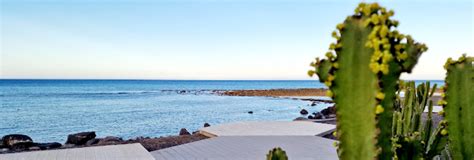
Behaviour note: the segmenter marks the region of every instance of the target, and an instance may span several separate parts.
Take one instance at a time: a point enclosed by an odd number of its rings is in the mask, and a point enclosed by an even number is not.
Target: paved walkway
[[[266,159],[266,155],[271,148],[280,147],[285,150],[290,160],[338,160],[336,149],[333,145],[334,141],[332,140],[316,136],[224,136],[222,137],[216,137],[191,143],[181,145],[151,152],[152,155],[158,160],[186,160],[190,159],[197,160],[257,160]]]
[[[141,145],[137,143],[133,144],[115,145],[92,147],[77,148],[67,149],[63,149],[40,151],[24,152],[18,153],[4,154],[0,154],[0,160],[155,160],[151,154]]]
[[[200,129],[199,132],[204,135],[211,137],[222,136],[255,136],[259,135],[264,136],[313,136],[323,134],[335,129],[335,125],[319,123],[310,122],[306,121],[260,121],[258,122],[240,122],[224,124],[207,127]]]

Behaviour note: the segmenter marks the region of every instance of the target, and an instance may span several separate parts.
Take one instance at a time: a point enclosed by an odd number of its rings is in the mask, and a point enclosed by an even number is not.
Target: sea
[[[95,131],[98,137],[115,136],[127,139],[141,136],[146,137],[155,137],[177,135],[182,127],[191,132],[198,130],[205,123],[212,125],[241,121],[266,121],[275,120],[288,121],[300,116],[299,110],[306,109],[311,113],[319,111],[331,105],[322,103],[312,107],[310,102],[287,98],[257,97],[223,96],[216,94],[214,91],[268,89],[326,88],[316,80],[29,80],[1,79],[0,84],[0,136],[11,134],[24,134],[30,136],[35,142],[59,142],[64,143],[68,134],[87,131]],[[443,81],[433,81],[439,85],[443,85]],[[248,114],[250,110],[254,114]]]

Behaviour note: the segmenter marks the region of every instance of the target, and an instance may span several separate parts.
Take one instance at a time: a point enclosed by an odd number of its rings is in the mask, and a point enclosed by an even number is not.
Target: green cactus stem
[[[338,150],[341,159],[373,159],[377,157],[381,159],[391,159],[393,154],[391,140],[393,113],[393,109],[399,78],[402,72],[410,72],[416,63],[419,56],[427,49],[425,45],[417,43],[410,37],[399,33],[394,28],[398,25],[397,21],[389,19],[394,13],[381,7],[376,3],[367,4],[362,2],[356,9],[354,15],[347,17],[343,24],[337,24],[337,30],[332,33],[337,42],[330,45],[329,50],[326,54],[327,58],[311,63],[316,71],[309,71],[310,75],[317,74],[320,81],[326,84],[329,88],[327,95],[333,98],[336,104],[338,122],[337,127],[337,136],[340,141]]]
[[[401,83],[399,94],[403,91],[406,96],[402,99],[398,94],[397,100],[394,106],[394,124],[392,132],[393,136],[392,140],[393,146],[393,151],[395,152],[394,159],[406,160],[413,159],[433,159],[433,157],[440,155],[445,148],[447,140],[446,136],[441,134],[441,131],[445,128],[445,124],[442,123],[433,131],[432,116],[433,104],[432,97],[436,89],[436,84],[431,87],[430,82],[423,83],[415,87],[415,82],[411,81],[406,83]],[[426,107],[428,107],[427,117],[424,122],[422,116]]]
[[[450,57],[446,63],[445,68],[447,71],[447,75],[445,81],[445,90],[444,99],[439,103],[444,106],[445,118],[447,121],[447,130],[442,131],[443,134],[448,134],[449,144],[453,159],[474,159],[474,89],[473,85],[474,79],[474,57],[468,57],[464,55],[454,62]]]
[[[275,148],[269,151],[269,153],[267,155],[267,160],[288,160],[288,158],[285,151],[278,147],[276,148]]]

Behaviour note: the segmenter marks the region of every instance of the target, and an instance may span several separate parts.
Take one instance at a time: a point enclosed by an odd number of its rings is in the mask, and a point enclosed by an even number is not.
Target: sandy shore
[[[216,91],[214,92],[220,95],[231,96],[254,96],[275,97],[281,97],[285,98],[292,97],[302,100],[311,101],[322,101],[333,102],[329,100],[328,100],[309,98],[303,98],[305,97],[326,96],[326,93],[327,89],[303,88],[299,89],[280,89],[258,90],[242,90],[220,91]],[[435,105],[441,98],[441,90],[438,89],[433,96],[432,99]]]

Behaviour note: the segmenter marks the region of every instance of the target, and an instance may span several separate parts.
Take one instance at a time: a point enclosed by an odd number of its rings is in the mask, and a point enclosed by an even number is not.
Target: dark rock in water
[[[248,114],[253,114],[253,111],[248,111]]]
[[[325,116],[320,112],[315,112],[314,114],[313,112],[314,118],[315,119],[325,119]]]
[[[328,107],[322,110],[321,111],[322,114],[327,116],[328,115],[337,113],[336,112],[335,106],[330,106],[332,107]]]
[[[298,117],[293,120],[294,121],[299,121],[304,120],[308,120],[308,118],[302,117]],[[311,115],[310,114],[310,116],[311,116]]]
[[[303,108],[300,112],[300,114],[305,115],[309,114],[308,113],[308,111],[304,109]]]
[[[89,140],[84,144],[87,146],[93,145],[98,143],[99,141],[100,140],[95,138],[90,140]]]
[[[179,91],[180,94],[183,94],[187,92],[184,90]]]
[[[17,152],[28,150],[29,148],[34,146],[34,143],[32,142],[18,142],[20,143],[16,143],[10,146],[10,149]]]
[[[315,119],[313,115],[309,115],[308,118],[309,119]]]
[[[67,144],[83,145],[88,141],[95,138],[96,136],[95,132],[82,132],[80,133],[72,134],[68,135],[68,137],[66,143]]]
[[[204,127],[210,127],[210,124],[208,123],[204,123]]]
[[[179,133],[179,135],[192,135],[184,128],[182,128]]]
[[[6,147],[10,148],[14,145],[18,143],[33,143],[33,141],[29,136],[20,134],[9,134],[11,135],[6,135],[2,138],[3,146]]]
[[[62,144],[57,142],[53,142],[51,143],[37,143],[36,146],[40,148],[42,150],[53,149],[62,147]]]
[[[316,102],[312,102],[310,106],[316,106],[318,104]]]
[[[96,144],[99,145],[104,145],[117,144],[121,144],[123,141],[123,139],[119,137],[109,136],[108,136],[104,138],[99,140],[100,141]]]

